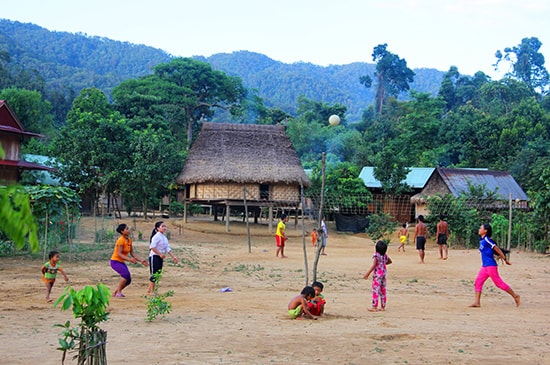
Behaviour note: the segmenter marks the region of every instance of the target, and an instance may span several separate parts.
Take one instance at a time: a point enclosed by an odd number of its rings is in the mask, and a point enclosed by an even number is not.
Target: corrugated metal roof
[[[477,186],[484,185],[490,191],[494,192],[502,198],[507,200],[512,193],[512,200],[518,199],[524,201],[528,200],[527,196],[520,186],[508,172],[471,169],[460,169],[438,168],[438,172],[454,196],[458,196],[462,193],[468,191],[468,184]]]
[[[424,188],[425,185],[435,169],[436,168],[429,168],[411,167],[409,172],[404,182],[408,185],[413,188],[420,189]],[[368,166],[363,167],[359,176],[363,181],[367,188],[381,188],[382,186],[380,182],[374,176],[374,167]]]

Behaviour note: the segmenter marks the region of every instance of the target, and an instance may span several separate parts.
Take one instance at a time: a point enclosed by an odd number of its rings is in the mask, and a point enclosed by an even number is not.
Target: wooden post
[[[226,204],[226,232],[230,232],[230,222],[229,224],[230,216],[230,206],[227,202]]]

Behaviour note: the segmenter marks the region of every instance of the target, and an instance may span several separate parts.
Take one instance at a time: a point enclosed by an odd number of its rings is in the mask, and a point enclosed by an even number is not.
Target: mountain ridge
[[[10,55],[12,62],[22,67],[37,70],[50,88],[72,89],[78,92],[84,88],[95,87],[109,95],[114,87],[125,80],[150,74],[156,64],[169,62],[174,56],[160,49],[148,46],[112,40],[108,38],[76,33],[52,31],[32,23],[26,23],[0,18],[0,50],[5,49]],[[222,71],[231,76],[239,76],[247,89],[255,89],[267,107],[279,108],[291,114],[296,113],[298,99],[301,95],[311,100],[332,104],[339,103],[345,105],[348,110],[347,120],[352,121],[360,120],[363,112],[374,100],[374,88],[367,89],[359,83],[359,76],[374,74],[376,64],[357,62],[344,65],[321,66],[306,62],[286,63],[274,60],[263,54],[242,50],[229,53],[218,53],[207,57],[199,56],[191,57],[210,64],[214,69]],[[422,68],[413,70],[418,74],[411,86],[411,90],[436,94],[445,72],[433,69]]]

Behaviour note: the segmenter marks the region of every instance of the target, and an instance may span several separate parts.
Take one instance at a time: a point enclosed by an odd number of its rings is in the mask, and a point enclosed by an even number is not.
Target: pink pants
[[[502,290],[506,291],[510,289],[510,286],[503,281],[499,275],[498,270],[498,266],[486,266],[481,268],[476,278],[474,283],[474,287],[476,292],[482,292],[483,285],[488,278],[491,278],[493,282],[496,286]]]

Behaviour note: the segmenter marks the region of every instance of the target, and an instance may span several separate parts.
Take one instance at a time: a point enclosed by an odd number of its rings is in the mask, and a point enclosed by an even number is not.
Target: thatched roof
[[[284,126],[218,123],[205,122],[197,139],[190,150],[182,171],[175,180],[179,184],[187,184],[211,182],[216,183],[245,183],[268,184],[281,183],[298,185],[303,181],[304,187],[308,187],[310,182],[302,166],[295,150],[290,140],[286,134]]]

